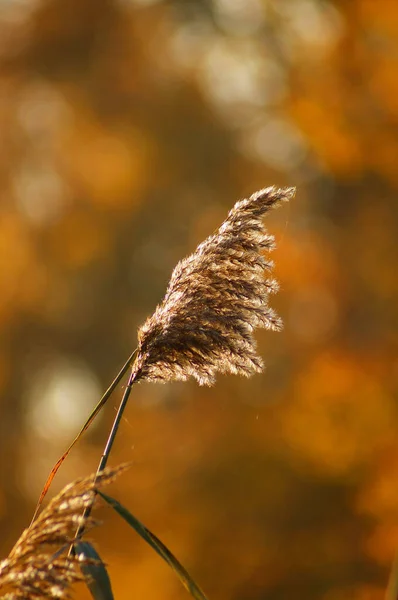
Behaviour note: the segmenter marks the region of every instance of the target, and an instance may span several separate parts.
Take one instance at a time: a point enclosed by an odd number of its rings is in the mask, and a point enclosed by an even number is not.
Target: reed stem
[[[130,375],[121,401],[110,432],[102,455],[97,469],[94,481],[94,486],[99,476],[105,468],[107,464],[117,432],[119,426],[131,392],[132,386],[135,380],[135,373],[133,370]],[[81,538],[84,532],[84,523],[89,517],[92,511],[93,503],[90,506],[86,507],[82,514],[83,520],[82,524],[77,529],[75,536],[75,541]],[[69,549],[69,554],[74,554],[73,544]]]
[[[97,415],[108,400],[127,371],[131,364],[137,353],[137,349],[136,348],[129,357],[119,372],[103,395],[72,442],[67,449],[59,459],[52,469],[43,488],[30,524],[30,527],[36,519],[45,496],[58,470],[69,454],[71,450],[94,420]]]

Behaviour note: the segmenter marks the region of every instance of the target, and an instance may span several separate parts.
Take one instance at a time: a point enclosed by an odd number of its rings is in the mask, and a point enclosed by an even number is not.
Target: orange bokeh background
[[[195,384],[141,385],[134,390],[112,456],[112,464],[131,460],[132,468],[113,485],[111,492],[164,541],[208,594],[209,599],[242,600],[286,599],[363,600],[383,598],[398,541],[398,363],[397,352],[398,286],[398,3],[393,0],[208,0],[29,0],[4,0],[0,8],[0,518],[1,556],[5,555],[29,521],[46,476],[136,344],[136,329],[161,299],[174,264],[216,228],[237,199],[269,184],[297,186],[297,198],[268,217],[267,227],[276,237],[275,263],[281,290],[271,301],[286,323],[283,333],[258,332],[258,345],[267,367],[264,373],[249,380],[220,376],[214,389],[200,388]],[[147,545],[105,508],[99,514],[104,524],[91,535],[111,574],[115,598],[180,599],[188,597],[173,573]],[[95,469],[120,395],[119,391],[61,469],[49,494]],[[78,587],[76,597],[89,598],[87,590]]]

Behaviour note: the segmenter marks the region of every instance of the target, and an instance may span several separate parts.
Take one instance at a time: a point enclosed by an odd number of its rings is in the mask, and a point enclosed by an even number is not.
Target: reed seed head
[[[117,468],[104,470],[95,481],[94,475],[77,481],[65,487],[48,505],[28,529],[24,531],[6,559],[0,561],[0,600],[52,599],[59,598],[69,598],[72,584],[85,580],[80,568],[83,562],[91,562],[85,556],[68,556],[69,545],[74,542],[77,527],[84,522],[85,532],[97,523],[90,517],[86,520],[82,516],[83,510],[91,506],[96,497],[95,490],[111,482],[126,466]]]
[[[253,334],[254,328],[261,327],[273,330],[280,330],[283,322],[268,305],[268,295],[278,290],[275,279],[264,277],[264,273],[272,271],[273,263],[263,255],[274,248],[274,238],[265,231],[262,220],[265,213],[293,196],[296,189],[269,187],[256,192],[248,198],[237,202],[217,232],[199,245],[194,253],[178,263],[173,272],[164,299],[138,331],[138,354],[133,366],[134,380],[159,381],[186,380],[192,376],[202,385],[213,385],[217,372],[249,376],[262,370],[263,362],[256,352],[256,344]]]

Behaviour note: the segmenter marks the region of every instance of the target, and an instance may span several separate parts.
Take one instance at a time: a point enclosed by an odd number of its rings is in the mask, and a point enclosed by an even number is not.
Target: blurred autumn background
[[[216,228],[237,199],[270,184],[298,186],[297,198],[268,217],[267,228],[276,235],[278,247],[273,256],[282,292],[271,300],[286,323],[282,334],[259,332],[257,338],[268,369],[250,380],[221,376],[214,388],[200,388],[196,384],[144,385],[135,388],[110,461],[134,463],[110,491],[166,543],[213,600],[316,599],[333,600],[382,598],[398,542],[398,360],[397,356],[398,278],[398,3],[394,0],[184,0],[0,0],[0,557],[4,556],[29,521],[46,475],[136,344],[136,328],[161,300],[173,265]],[[108,510],[101,509],[102,526],[92,537],[110,572],[116,598],[181,599],[189,597],[172,572],[151,549]],[[119,391],[61,469],[50,492],[95,469],[119,396]],[[82,587],[77,597],[89,597]]]

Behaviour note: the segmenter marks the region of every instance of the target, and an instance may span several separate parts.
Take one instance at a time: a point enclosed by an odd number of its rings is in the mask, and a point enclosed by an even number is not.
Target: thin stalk
[[[119,426],[131,392],[132,386],[135,380],[135,374],[133,370],[130,375],[121,401],[110,432],[95,475],[94,484],[96,483],[99,475],[106,467],[109,457],[117,432]],[[75,537],[75,542],[84,534],[84,523],[89,517],[91,513],[93,504],[92,504],[83,511],[82,518],[83,516],[82,524],[77,529]],[[74,553],[73,545],[70,546],[69,555]]]
[[[31,525],[36,518],[44,498],[57,471],[68,455],[72,448],[88,428],[114,391],[121,380],[131,365],[134,358],[137,352],[136,348],[132,354],[131,354],[97,404],[89,416],[77,435],[67,449],[59,459],[51,471],[43,488],[30,525]]]

